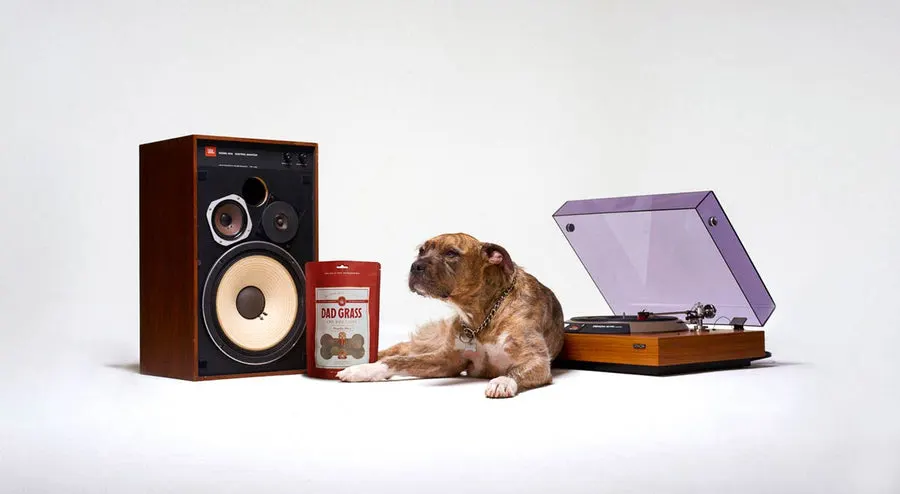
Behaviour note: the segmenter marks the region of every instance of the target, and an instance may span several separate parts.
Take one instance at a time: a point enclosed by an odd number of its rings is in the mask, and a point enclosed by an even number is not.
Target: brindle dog
[[[563,311],[554,293],[513,261],[507,251],[499,245],[482,242],[470,235],[460,233],[439,235],[423,243],[407,278],[410,290],[422,296],[445,301],[456,310],[456,316],[420,327],[409,340],[379,352],[378,362],[348,367],[336,375],[343,381],[380,381],[396,376],[430,378],[459,376],[464,370],[469,377],[491,379],[484,394],[491,398],[512,397],[524,390],[549,384],[552,380],[551,363],[563,347]]]

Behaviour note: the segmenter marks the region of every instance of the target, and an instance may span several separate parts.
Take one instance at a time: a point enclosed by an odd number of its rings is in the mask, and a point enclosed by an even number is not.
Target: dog
[[[380,351],[376,362],[347,367],[336,375],[343,382],[382,381],[393,377],[436,378],[460,376],[464,370],[468,377],[490,379],[484,392],[487,398],[509,398],[526,390],[547,385],[552,381],[551,364],[562,349],[564,338],[564,322],[562,308],[554,293],[513,261],[505,248],[493,243],[483,242],[465,233],[437,235],[421,245],[408,275],[409,290],[421,296],[447,302],[455,311],[455,316],[418,327],[409,340]]]

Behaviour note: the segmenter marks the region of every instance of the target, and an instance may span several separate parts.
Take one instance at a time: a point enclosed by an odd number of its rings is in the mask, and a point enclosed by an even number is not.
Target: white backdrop
[[[824,388],[842,383],[845,402],[873,414],[896,404],[884,391],[896,389],[898,262],[900,209],[896,189],[900,172],[900,7],[889,2],[363,1],[203,2],[3,2],[0,8],[0,203],[3,213],[0,387],[26,417],[38,403],[25,397],[51,382],[74,389],[86,383],[66,375],[71,366],[137,362],[138,302],[137,151],[140,143],[193,133],[314,141],[320,144],[321,251],[323,258],[375,260],[383,263],[383,322],[390,340],[445,309],[408,294],[404,278],[418,242],[437,233],[460,230],[506,246],[514,258],[557,292],[567,315],[605,313],[603,301],[550,217],[566,199],[707,189],[715,189],[779,306],[767,327],[767,345],[779,360],[814,367]]]

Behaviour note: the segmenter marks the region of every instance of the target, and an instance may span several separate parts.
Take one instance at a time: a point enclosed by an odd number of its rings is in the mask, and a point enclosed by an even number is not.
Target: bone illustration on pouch
[[[365,347],[364,349],[365,340],[363,336],[359,334],[355,334],[348,340],[345,332],[340,332],[337,338],[329,334],[325,334],[320,338],[321,350],[321,357],[324,359],[330,359],[336,357],[339,359],[346,359],[348,354],[357,359],[362,358],[365,354]]]

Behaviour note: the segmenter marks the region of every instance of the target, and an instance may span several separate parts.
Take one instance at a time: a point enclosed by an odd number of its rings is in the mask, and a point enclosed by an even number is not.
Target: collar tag
[[[463,332],[455,339],[455,347],[457,350],[461,350],[465,352],[476,352],[475,337],[474,331],[469,328],[464,328]]]
[[[476,347],[474,341],[464,342],[458,337],[455,341],[455,349],[458,350],[469,353],[476,353]]]

